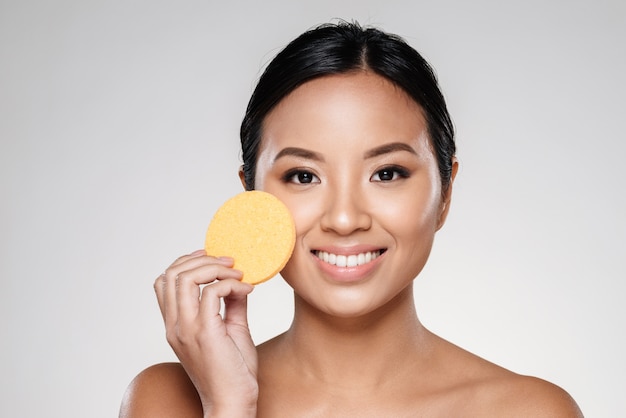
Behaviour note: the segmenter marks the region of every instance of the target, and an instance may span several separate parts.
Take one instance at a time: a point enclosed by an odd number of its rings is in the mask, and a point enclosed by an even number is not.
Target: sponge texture
[[[239,194],[228,200],[218,209],[209,225],[206,235],[205,248],[207,254],[215,257],[226,256],[234,258],[234,268],[243,271],[242,281],[252,284],[259,284],[277,275],[285,265],[291,256],[295,243],[295,225],[292,217],[286,206],[276,197],[268,193],[260,191],[248,191]]]

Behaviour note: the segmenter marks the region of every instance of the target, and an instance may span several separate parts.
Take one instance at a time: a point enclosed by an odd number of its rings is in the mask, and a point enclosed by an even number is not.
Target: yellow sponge
[[[205,248],[207,254],[215,257],[226,256],[234,258],[234,268],[243,271],[242,281],[252,284],[262,283],[278,274],[289,260],[295,244],[295,225],[292,217],[286,206],[276,197],[268,193],[260,191],[248,191],[239,194],[228,200],[218,209],[209,225],[206,235]]]

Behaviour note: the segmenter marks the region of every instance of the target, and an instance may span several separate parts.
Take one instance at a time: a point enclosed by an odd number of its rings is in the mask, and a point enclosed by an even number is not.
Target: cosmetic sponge
[[[251,284],[258,284],[268,280],[277,275],[284,267],[292,254],[295,243],[295,225],[292,217],[286,206],[277,198],[271,194],[260,191],[246,191],[235,196],[228,200],[218,209],[210,223],[206,233],[205,248],[207,255],[218,257],[225,256],[234,258],[234,268],[243,272],[242,281]]]

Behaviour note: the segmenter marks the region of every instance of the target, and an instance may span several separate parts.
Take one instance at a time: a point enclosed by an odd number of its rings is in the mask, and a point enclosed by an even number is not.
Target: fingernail
[[[218,260],[233,263],[234,261],[235,260],[231,257],[225,256],[222,256],[218,257]]]
[[[201,250],[197,250],[191,253],[190,255],[195,256],[201,255],[205,255],[205,250],[203,249],[199,249]]]

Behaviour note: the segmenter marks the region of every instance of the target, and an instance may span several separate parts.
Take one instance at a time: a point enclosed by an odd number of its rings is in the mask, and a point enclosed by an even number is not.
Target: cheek
[[[311,195],[311,193],[295,193],[289,190],[282,181],[268,176],[264,180],[256,183],[260,190],[273,194],[285,204],[293,217],[296,228],[296,241],[300,241],[302,236],[319,222],[320,214],[323,210],[323,199],[318,195]]]
[[[286,196],[278,196],[285,204],[289,209],[293,217],[296,228],[296,240],[299,241],[319,222],[320,214],[322,211],[322,199],[316,199],[309,196],[305,198],[304,195],[298,196],[288,195]]]
[[[319,215],[321,210],[321,206],[318,200],[308,198],[306,199],[291,195],[287,195],[283,196],[277,195],[283,202],[287,206],[293,217],[296,228],[296,242],[292,256],[281,273],[286,282],[295,289],[298,287],[296,282],[292,282],[293,278],[302,276],[302,268],[307,265],[307,261],[310,256],[308,239],[311,237],[310,231],[316,228],[319,223]]]
[[[434,240],[434,236],[436,232],[436,221],[435,216],[426,216],[425,212],[420,213],[418,208],[412,208],[407,206],[407,210],[394,212],[389,211],[384,214],[379,214],[379,223],[384,230],[392,236],[393,240],[402,252],[421,253],[431,245]]]
[[[376,218],[399,236],[412,235],[418,232],[426,233],[435,231],[438,223],[439,211],[441,199],[436,188],[419,188],[408,192],[400,193],[385,198],[381,197],[374,203],[376,208]]]
[[[407,280],[413,280],[420,274],[429,257],[433,245],[438,223],[437,224],[438,215],[437,204],[431,200],[423,201],[416,199],[406,199],[398,202],[399,204],[379,214],[380,224],[392,237],[395,247],[392,265],[397,269],[397,276],[402,284]]]

